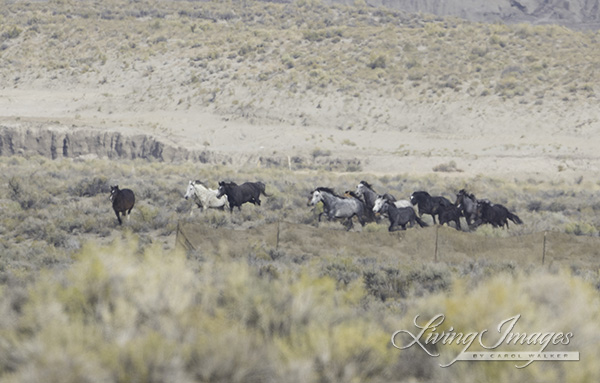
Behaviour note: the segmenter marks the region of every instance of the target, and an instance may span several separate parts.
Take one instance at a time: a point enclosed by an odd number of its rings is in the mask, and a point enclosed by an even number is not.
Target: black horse
[[[460,209],[453,205],[446,207],[440,207],[438,215],[440,226],[450,222],[455,222],[455,227],[457,230],[461,230],[460,219],[462,215]]]
[[[417,191],[412,193],[410,200],[413,205],[418,205],[419,215],[428,214],[432,216],[434,224],[436,224],[436,220],[435,215],[439,215],[441,208],[452,206],[452,204],[449,200],[442,196],[436,196],[432,197],[428,192],[422,191]]]
[[[237,206],[239,211],[241,211],[241,205],[248,202],[261,206],[260,193],[267,197],[271,196],[265,193],[265,184],[261,182],[246,182],[240,185],[233,182],[220,182],[216,197],[219,198],[226,194],[229,203],[230,213],[234,210],[232,209]]]
[[[512,221],[516,224],[523,224],[522,220],[515,214],[511,213],[507,208],[500,204],[493,204],[488,201],[480,201],[478,204],[478,210],[477,208],[480,223],[483,224],[487,223],[492,225],[494,227],[502,227],[506,226],[507,230],[509,227],[508,220]]]
[[[135,202],[135,196],[132,190],[128,189],[119,189],[119,185],[114,185],[116,186],[111,186],[111,193],[109,198],[111,202],[119,223],[121,226],[122,222],[120,217],[120,213],[127,217],[129,221],[131,211],[134,206]]]
[[[414,226],[416,221],[421,227],[425,227],[428,225],[418,217],[412,207],[397,208],[392,202],[385,200],[378,211],[383,214],[387,214],[390,222],[390,227],[389,225],[388,231],[406,230],[406,225],[410,223],[410,227]]]

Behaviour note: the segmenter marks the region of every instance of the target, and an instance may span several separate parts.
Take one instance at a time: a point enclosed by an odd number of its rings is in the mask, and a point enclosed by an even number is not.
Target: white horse
[[[384,196],[386,195],[382,196],[381,195],[376,198],[373,208],[373,212],[378,213],[376,212],[380,212],[385,202],[393,202]],[[398,208],[412,207],[414,208],[411,202],[407,200],[397,200],[392,203]]]
[[[206,187],[200,180],[192,181],[190,179],[186,193],[183,198],[187,199],[193,197],[195,202],[202,211],[207,208],[217,208],[223,210],[228,203],[226,194],[219,198],[217,198],[217,191]],[[193,205],[189,216],[193,215],[194,206]]]

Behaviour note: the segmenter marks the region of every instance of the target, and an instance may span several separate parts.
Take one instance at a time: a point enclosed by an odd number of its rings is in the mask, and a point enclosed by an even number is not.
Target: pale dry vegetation
[[[476,24],[459,20],[410,15],[381,8],[325,6],[315,2],[293,2],[285,4],[247,1],[203,2],[108,1],[102,2],[51,1],[47,2],[6,2],[0,14],[0,75],[3,85],[26,89],[33,86],[67,89],[71,87],[104,89],[112,111],[137,110],[148,100],[159,101],[164,107],[183,110],[199,105],[247,119],[263,119],[298,124],[316,123],[304,108],[331,108],[331,95],[361,112],[335,118],[341,126],[366,126],[395,127],[403,125],[388,110],[393,104],[367,101],[373,99],[431,102],[489,96],[500,99],[514,99],[523,104],[540,104],[549,101],[571,102],[596,96],[598,80],[597,32],[575,32],[555,26]],[[131,91],[119,89],[118,84],[134,80],[136,85]]]
[[[387,233],[387,225],[371,223],[362,231],[378,234],[381,240],[353,242],[340,224],[323,222],[319,227],[332,234],[318,241],[302,230],[286,232],[287,247],[264,245],[259,236],[243,239],[225,231],[209,240],[220,244],[213,250],[204,246],[187,252],[174,251],[174,238],[178,223],[201,223],[210,227],[248,232],[279,220],[313,228],[316,224],[316,212],[306,206],[310,189],[326,184],[341,191],[354,188],[360,179],[369,179],[376,189],[404,198],[419,188],[448,196],[466,185],[477,193],[506,204],[519,213],[526,224],[506,230],[483,228],[469,236],[510,236],[549,229],[568,231],[571,226],[586,222],[597,236],[596,210],[592,202],[599,185],[590,183],[516,182],[486,178],[451,180],[435,175],[420,178],[407,175],[376,177],[364,174],[255,168],[236,169],[190,163],[167,163],[143,161],[78,160],[15,156],[0,158],[4,171],[0,177],[2,253],[0,269],[1,344],[0,375],[3,381],[172,381],[289,381],[436,381],[442,373],[432,360],[416,350],[401,353],[389,345],[390,333],[409,324],[414,311],[439,309],[460,318],[465,329],[482,325],[481,310],[470,309],[458,314],[462,298],[471,306],[490,301],[488,290],[499,296],[524,294],[519,310],[531,326],[544,326],[543,318],[556,318],[554,326],[577,326],[577,349],[591,355],[597,342],[587,343],[582,340],[594,335],[588,321],[594,321],[600,275],[595,261],[580,262],[576,257],[542,267],[513,260],[499,248],[491,259],[465,259],[459,244],[452,249],[454,258],[434,263],[429,244],[403,246],[402,238]],[[240,212],[209,211],[189,217],[190,202],[183,199],[188,179],[201,179],[215,188],[219,179],[265,181],[269,195],[260,208],[245,204]],[[107,197],[110,183],[132,188],[138,197],[130,222],[118,226]],[[518,374],[532,379],[554,373],[564,376],[595,376],[599,373],[585,357],[580,364],[559,364],[549,371],[538,365]],[[512,367],[495,364],[469,369],[469,380],[492,373],[517,379]],[[515,308],[501,298],[492,300],[507,312]],[[449,372],[459,378],[464,370],[459,367]],[[493,320],[494,307],[489,307],[487,319]],[[546,288],[551,285],[564,293],[556,294]]]
[[[521,176],[498,178],[470,174],[461,162],[443,160],[428,174],[365,175],[358,163],[336,163],[337,154],[319,141],[309,153],[316,165],[269,163],[248,167],[136,160],[48,159],[27,154],[0,159],[0,382],[156,381],[161,382],[361,382],[514,381],[598,381],[598,292],[600,285],[598,262],[587,251],[583,260],[565,250],[564,259],[543,265],[518,261],[498,248],[484,249],[491,257],[469,258],[480,246],[441,242],[449,256],[434,262],[432,244],[402,243],[402,234],[387,234],[387,221],[345,233],[339,222],[315,222],[320,208],[307,207],[309,192],[317,186],[332,186],[340,194],[366,179],[379,192],[389,192],[403,200],[419,189],[454,200],[456,192],[462,188],[510,208],[525,222],[505,230],[482,227],[468,235],[472,240],[518,238],[545,231],[597,237],[600,229],[599,181],[590,177],[532,178]],[[91,109],[107,120],[114,112],[145,113],[160,107],[181,112],[198,107],[228,118],[283,122],[298,129],[317,122],[305,105],[335,114],[333,129],[410,129],[389,112],[390,101],[429,102],[482,99],[535,105],[593,100],[598,90],[598,34],[550,26],[478,24],[366,7],[323,6],[319,1],[298,1],[284,4],[248,1],[57,1],[41,2],[3,2],[0,12],[0,87],[7,89],[96,92],[104,98],[101,107],[83,97],[73,100],[72,119]],[[525,331],[573,331],[571,349],[582,352],[580,363],[536,363],[521,371],[509,363],[459,364],[446,370],[416,347],[403,353],[390,346],[390,335],[398,329],[411,328],[414,315],[429,316],[443,311],[455,327],[467,331],[491,330],[499,321],[521,313]],[[191,201],[182,199],[188,182],[197,178],[215,189],[219,180],[264,181],[269,195],[260,207],[244,205],[241,212],[208,211],[190,216]],[[137,200],[130,221],[119,227],[107,197],[112,183],[135,190]],[[174,249],[178,224],[195,224],[218,232],[206,248]],[[281,221],[330,233],[318,238],[303,230],[285,232],[281,247],[251,237],[252,231]],[[351,149],[363,144],[341,138],[340,146]],[[417,150],[399,143],[398,156]],[[445,147],[439,157],[461,157]],[[156,122],[148,130],[168,129]]]

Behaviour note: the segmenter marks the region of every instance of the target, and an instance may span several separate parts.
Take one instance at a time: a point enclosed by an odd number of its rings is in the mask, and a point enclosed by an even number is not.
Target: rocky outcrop
[[[94,156],[115,159],[121,158],[134,159],[138,158],[149,159],[155,159],[163,161],[186,160],[194,156],[186,149],[169,146],[147,135],[125,135],[118,132],[101,132],[93,130],[81,129],[70,130],[59,128],[19,128],[0,126],[0,155],[35,154],[55,159],[60,157],[71,158],[86,156]]]
[[[327,156],[318,157],[310,156],[265,156],[257,154],[242,154],[228,155],[207,150],[196,151],[170,145],[152,136],[140,134],[130,135],[115,131],[103,131],[95,129],[75,128],[71,129],[58,126],[0,126],[0,156],[23,155],[38,155],[54,159],[63,158],[97,158],[120,159],[138,159],[155,160],[167,162],[190,161],[208,164],[233,165],[243,165],[250,164],[265,167],[288,167],[296,169],[309,168],[324,168],[332,170],[355,171],[361,168],[361,159],[343,159]]]

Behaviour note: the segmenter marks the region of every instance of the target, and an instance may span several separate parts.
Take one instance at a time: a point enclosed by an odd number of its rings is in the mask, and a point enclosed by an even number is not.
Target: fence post
[[[434,262],[437,262],[438,260],[438,236],[439,226],[436,225],[435,238],[435,247],[434,258]]]
[[[279,220],[277,225],[276,242],[276,248],[278,251],[280,239],[280,222]]]
[[[546,248],[547,235],[547,231],[544,231],[543,244],[542,264],[543,265],[545,264]]]

